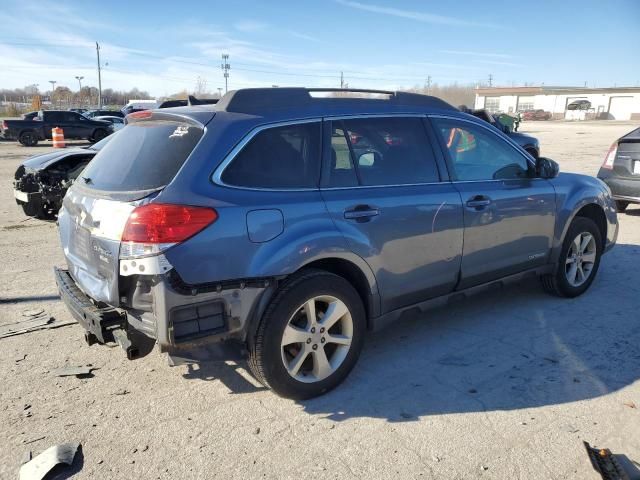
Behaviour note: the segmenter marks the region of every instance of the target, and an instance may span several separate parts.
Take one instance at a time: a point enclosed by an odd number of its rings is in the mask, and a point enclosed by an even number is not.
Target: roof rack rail
[[[423,107],[447,110],[457,110],[454,106],[436,97],[413,93],[382,90],[358,89],[321,88],[279,87],[277,88],[253,88],[241,89],[228,92],[216,105],[216,110],[236,113],[257,114],[276,109],[302,108],[315,106],[343,104],[347,102],[353,102],[363,106],[365,103],[379,105],[384,101],[394,105],[413,107]],[[387,98],[321,97],[315,97],[310,94],[316,92],[327,92],[362,93],[386,95]]]

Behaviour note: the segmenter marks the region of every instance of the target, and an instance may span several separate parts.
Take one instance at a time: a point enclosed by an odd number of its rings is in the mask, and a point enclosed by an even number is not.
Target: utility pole
[[[427,95],[430,95],[431,93],[431,84],[432,78],[429,74],[429,76],[427,76],[426,84],[427,90]]]
[[[491,74],[489,74],[488,81],[488,86],[491,87],[492,85],[493,79],[493,75]]]
[[[223,88],[219,87],[216,89],[218,90],[219,98],[222,98],[222,89]]]
[[[101,74],[100,51],[100,47],[97,41],[96,43],[97,62],[98,80],[98,109],[102,109],[102,102],[101,81]]]
[[[340,88],[343,89],[344,89],[344,76],[342,70],[340,73]]]
[[[229,75],[230,65],[228,62],[229,58],[229,54],[222,54],[222,58],[221,69],[223,70],[223,74],[225,81],[225,93],[229,92],[228,91],[228,81]]]

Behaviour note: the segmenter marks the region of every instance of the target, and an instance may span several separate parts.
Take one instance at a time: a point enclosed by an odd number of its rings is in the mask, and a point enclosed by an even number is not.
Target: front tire
[[[96,143],[107,137],[109,134],[108,132],[102,129],[97,129],[94,133],[90,140],[92,143]]]
[[[342,277],[320,270],[308,270],[300,272],[285,282],[267,308],[259,324],[255,338],[249,349],[249,367],[257,379],[280,396],[298,400],[312,398],[330,391],[343,381],[355,365],[362,348],[366,326],[365,311],[360,298],[353,286]]]
[[[602,240],[600,232],[594,221],[585,217],[575,217],[568,230],[563,243],[556,273],[546,275],[541,278],[544,287],[548,292],[561,297],[575,297],[581,295],[589,288],[597,273],[602,252]]]

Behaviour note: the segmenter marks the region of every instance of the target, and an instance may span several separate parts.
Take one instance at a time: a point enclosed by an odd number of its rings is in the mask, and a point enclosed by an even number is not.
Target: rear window
[[[118,191],[133,191],[153,189],[165,186],[171,181],[193,150],[204,132],[200,127],[181,122],[159,121],[144,121],[129,124],[104,146],[89,164],[82,174],[83,184],[87,187],[99,190]]]

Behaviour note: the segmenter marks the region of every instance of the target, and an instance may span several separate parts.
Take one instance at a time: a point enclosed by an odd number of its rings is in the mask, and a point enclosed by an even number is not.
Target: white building
[[[484,108],[492,112],[501,112],[510,113],[521,111],[541,109],[552,113],[554,119],[563,118],[575,118],[575,112],[567,110],[567,105],[576,100],[588,100],[591,104],[591,108],[588,113],[591,118],[619,120],[640,120],[640,87],[596,88],[562,87],[538,86],[540,87],[480,87],[476,89],[475,105],[476,109]]]

